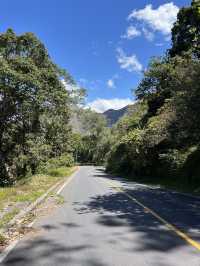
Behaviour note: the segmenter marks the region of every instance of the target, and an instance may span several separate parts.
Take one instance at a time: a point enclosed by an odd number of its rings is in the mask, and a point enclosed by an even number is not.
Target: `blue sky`
[[[149,2],[145,0],[136,1],[132,0],[36,0],[29,1],[25,0],[7,0],[1,2],[0,21],[0,31],[3,32],[9,27],[13,28],[17,34],[30,31],[35,33],[46,46],[53,60],[60,66],[68,70],[79,84],[87,88],[88,92],[87,103],[90,107],[97,111],[103,111],[109,108],[119,108],[134,100],[131,89],[136,87],[142,77],[142,71],[147,67],[149,59],[153,56],[158,56],[163,54],[166,49],[170,46],[170,29],[179,8],[190,4],[189,0],[164,1],[158,0]]]

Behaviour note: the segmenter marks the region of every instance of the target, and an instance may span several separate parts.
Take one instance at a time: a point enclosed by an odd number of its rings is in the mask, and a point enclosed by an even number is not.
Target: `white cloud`
[[[74,91],[81,89],[80,88],[78,85],[74,84],[68,83],[63,79],[61,79],[61,81],[67,91],[71,92]]]
[[[154,33],[150,31],[144,27],[143,26],[142,30],[146,39],[150,41],[153,41],[154,39]]]
[[[127,39],[128,39],[130,40],[136,37],[141,36],[141,32],[134,26],[132,26],[132,25],[128,27],[126,31],[126,34],[121,37]]]
[[[94,111],[101,113],[109,109],[116,109],[114,110],[120,109],[126,106],[134,103],[130,98],[120,99],[121,98],[105,99],[99,98],[93,101],[88,103],[86,107],[90,108]]]
[[[67,91],[70,91],[74,89],[72,88],[73,86],[65,81],[64,79],[61,79],[61,81]]]
[[[125,69],[130,72],[138,72],[142,71],[143,68],[141,63],[138,60],[135,54],[133,54],[129,56],[126,55],[124,51],[120,48],[118,48],[117,51],[117,59],[119,64],[122,69]]]
[[[115,87],[115,83],[114,79],[109,79],[107,82],[107,86],[110,88],[115,88],[116,86]]]
[[[115,81],[115,80],[119,79],[119,75],[117,74],[116,74],[111,77],[113,78],[110,78],[107,82],[107,86],[110,88],[116,88]]]
[[[159,6],[157,9],[153,9],[151,4],[147,5],[144,9],[137,10],[133,10],[129,16],[128,17],[129,20],[136,19],[145,23],[153,30],[155,31],[159,31],[164,35],[168,35],[171,33],[171,29],[173,25],[173,24],[176,20],[179,9],[173,2],[171,2]]]

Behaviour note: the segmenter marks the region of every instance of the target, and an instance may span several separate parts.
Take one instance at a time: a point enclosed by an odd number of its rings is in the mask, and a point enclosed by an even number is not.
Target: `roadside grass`
[[[2,218],[1,220],[0,218],[0,228],[2,228],[7,225],[8,222],[13,218],[14,218],[14,216],[18,214],[20,210],[18,208],[14,208],[11,212],[6,213]]]
[[[5,246],[3,245],[7,244],[7,240],[1,233],[0,236],[0,246]]]
[[[59,205],[61,205],[65,203],[64,197],[61,195],[56,195],[56,203]]]
[[[48,169],[47,174],[48,175],[54,177],[65,177],[67,173],[66,170],[68,170],[64,167],[59,167],[61,168],[54,168]]]
[[[3,214],[0,219],[0,228],[4,227],[20,210],[24,206],[33,202],[48,190],[52,186],[64,178],[69,176],[75,171],[76,167],[63,167],[59,168],[54,168],[48,169],[47,174],[39,174],[31,176],[32,177],[25,178],[19,181],[12,187],[0,187],[0,213],[2,212]]]

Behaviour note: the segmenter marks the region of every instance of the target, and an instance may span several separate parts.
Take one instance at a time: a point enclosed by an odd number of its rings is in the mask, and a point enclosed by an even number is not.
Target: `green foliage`
[[[46,173],[48,174],[57,176],[57,175],[53,173],[55,169],[56,174],[58,172],[60,172],[57,170],[61,168],[72,167],[74,163],[74,159],[72,155],[70,154],[64,154],[55,158],[52,158],[43,163],[40,164],[37,171],[40,173]]]
[[[65,167],[61,167],[59,168],[51,168],[46,171],[46,172],[49,176],[56,177],[65,177],[67,172]]]
[[[101,114],[94,112],[89,109],[87,109],[81,112],[81,118],[84,130],[85,135],[95,136],[98,137],[101,133],[104,127],[105,129],[106,125],[106,120]]]
[[[5,185],[14,182],[16,178],[23,177],[28,173],[34,174],[41,162],[45,162],[47,159],[59,156],[64,153],[71,152],[72,147],[70,142],[71,134],[71,129],[69,125],[70,107],[73,98],[66,90],[61,80],[64,79],[69,83],[73,83],[72,78],[66,72],[59,69],[51,60],[44,46],[32,33],[28,33],[18,36],[10,29],[5,33],[0,35],[0,183]]]
[[[199,44],[200,40],[199,22],[200,17],[200,0],[193,1],[191,7],[181,9],[178,15],[178,19],[172,31],[172,39],[173,43],[168,55],[162,58],[153,58],[146,72],[136,91],[139,106],[138,111],[123,118],[112,130],[112,135],[115,140],[114,145],[109,153],[107,163],[107,169],[112,172],[143,178],[146,177],[150,180],[159,179],[161,183],[180,184],[193,188],[199,188],[200,184],[199,152],[200,142],[200,52]]]
[[[30,204],[34,202],[41,196],[50,188],[54,185],[64,181],[63,177],[65,178],[70,176],[75,170],[75,167],[61,167],[54,170],[55,175],[53,175],[53,171],[48,174],[47,173],[43,174],[32,175],[28,178],[17,181],[13,186],[7,187],[0,187],[0,210],[2,214],[0,218],[0,228],[6,227],[7,225],[20,210],[19,207],[23,208]],[[59,197],[55,197],[58,204],[62,204],[63,200]],[[34,214],[32,213],[24,218],[29,220],[33,218]],[[6,244],[4,242],[3,236],[0,235],[0,245]],[[54,197],[54,193],[50,193],[49,192],[49,196],[53,194]],[[7,208],[8,205],[11,208]]]
[[[0,228],[2,228],[6,226],[10,220],[16,216],[19,212],[20,210],[17,208],[14,209],[10,212],[4,215],[2,219],[0,221]]]
[[[172,183],[176,180],[180,183],[195,187],[200,186],[199,150],[200,144],[200,29],[200,0],[193,0],[191,6],[180,9],[177,20],[172,30],[172,46],[165,56],[152,59],[136,91],[137,102],[132,106],[132,111],[121,118],[119,122],[111,128],[107,128],[105,118],[100,114],[84,109],[78,108],[77,103],[83,103],[85,95],[85,89],[72,89],[71,93],[65,89],[64,83],[75,88],[76,84],[70,75],[56,66],[51,60],[44,46],[31,32],[18,36],[10,29],[4,34],[0,34],[0,180],[3,185],[29,173],[49,171],[50,176],[64,175],[63,167],[73,165],[73,160],[84,163],[106,164],[107,169],[112,172],[151,179],[160,178]],[[82,130],[79,134],[73,133],[69,124],[70,113],[71,109],[77,112],[82,123]]]
[[[200,1],[198,0],[192,0],[192,2],[191,6],[182,8],[179,12],[178,15],[177,20],[172,30],[172,47],[169,51],[169,56],[183,55],[183,53],[188,51],[192,51],[193,55],[197,56],[199,59],[200,55],[200,26],[199,28],[200,22]]]
[[[110,130],[110,129],[106,127],[106,120],[104,116],[88,109],[86,110],[82,110],[81,113],[81,119],[83,126],[83,130],[84,132],[82,136],[79,140],[79,145],[76,150],[77,152],[77,158],[79,162],[84,163],[91,163],[100,164],[104,163],[107,154],[110,148],[111,135]]]
[[[181,176],[183,176],[182,182],[184,182],[186,186],[190,187],[192,186],[195,190],[197,189],[199,193],[200,184],[200,180],[199,176],[200,170],[200,163],[199,165],[200,157],[200,151],[198,146],[192,146],[183,154],[185,159],[183,165],[181,169]]]
[[[0,235],[0,246],[3,246],[7,244],[8,243],[8,239],[7,241],[6,237],[4,237],[1,233]]]
[[[140,173],[146,163],[145,157],[144,142],[144,136],[143,138],[145,132],[142,126],[143,123],[142,120],[146,113],[146,104],[143,102],[137,102],[137,111],[133,113],[129,116],[126,116],[118,122],[118,123],[112,130],[112,135],[116,141],[115,144],[108,154],[108,158],[106,166],[109,171],[117,173],[125,174],[129,174],[136,175]]]

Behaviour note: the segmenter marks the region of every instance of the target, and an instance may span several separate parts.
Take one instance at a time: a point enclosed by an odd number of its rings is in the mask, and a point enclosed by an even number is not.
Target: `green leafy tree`
[[[28,33],[18,36],[10,29],[5,33],[0,35],[0,175],[1,183],[5,183],[5,180],[9,180],[14,179],[18,176],[23,176],[29,171],[34,172],[39,162],[34,158],[38,158],[59,155],[63,152],[68,150],[69,146],[67,141],[71,133],[68,123],[70,112],[69,106],[70,100],[70,96],[63,85],[61,79],[69,79],[69,76],[58,68],[51,60],[44,46],[32,33]]]
[[[190,50],[192,51],[194,55],[200,58],[200,26],[199,28],[200,22],[200,0],[193,0],[191,4],[191,6],[181,8],[178,14],[176,23],[175,23],[173,28],[172,31],[172,47],[169,51],[169,55],[172,56],[181,55],[185,52],[189,51]]]
[[[114,143],[108,156],[107,165],[108,170],[122,174],[126,174],[139,177],[144,176],[152,180],[156,179],[165,184],[173,184],[177,183],[180,186],[198,188],[200,184],[200,169],[199,165],[200,155],[200,117],[199,113],[200,107],[200,29],[200,0],[193,1],[190,7],[183,8],[179,11],[177,21],[172,30],[172,47],[165,57],[152,59],[147,70],[136,91],[136,95],[139,101],[139,105],[141,108],[141,103],[147,106],[144,112],[130,114],[122,119],[112,130],[112,136],[114,139]]]

